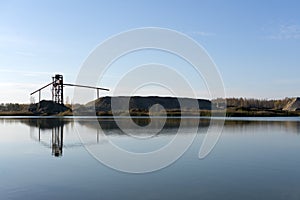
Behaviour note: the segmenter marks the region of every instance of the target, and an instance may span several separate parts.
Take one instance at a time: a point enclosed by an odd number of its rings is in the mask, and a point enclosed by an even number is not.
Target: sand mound
[[[300,111],[300,98],[298,97],[296,98],[291,99],[283,109],[283,110],[290,111]]]

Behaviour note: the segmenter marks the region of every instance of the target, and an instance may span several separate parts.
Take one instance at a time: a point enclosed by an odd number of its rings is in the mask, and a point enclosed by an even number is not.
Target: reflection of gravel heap
[[[300,98],[298,97],[299,98],[295,98],[291,99],[291,100],[283,109],[283,110],[292,111],[300,111]]]
[[[69,108],[64,105],[55,103],[56,102],[43,100],[36,104],[31,104],[28,110],[31,112],[32,112],[37,115],[51,115],[56,114],[70,110],[70,108]]]
[[[20,122],[26,124],[31,127],[36,127],[42,129],[52,129],[56,127],[60,127],[70,123],[73,122],[73,119],[69,118],[24,118],[19,120]]]

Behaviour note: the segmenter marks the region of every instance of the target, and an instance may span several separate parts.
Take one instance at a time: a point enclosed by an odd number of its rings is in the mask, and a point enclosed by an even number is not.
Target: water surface
[[[103,134],[110,136],[115,143],[130,151],[139,152],[145,152],[159,148],[172,139],[176,133],[180,122],[184,124],[185,134],[190,134],[189,127],[194,126],[197,120],[192,118],[183,120],[177,119],[168,120],[163,130],[149,141],[145,140],[135,141],[121,131],[112,119],[99,119],[101,130],[92,118],[79,119],[67,118],[0,118],[0,193],[1,199],[300,199],[300,118],[229,118],[225,125],[223,133],[219,141],[209,156],[202,160],[198,160],[198,152],[209,123],[208,119],[201,119],[197,136],[191,147],[180,159],[170,166],[155,172],[144,174],[129,174],[110,169],[93,158],[86,150],[79,139],[75,129],[80,129],[90,138],[88,145],[102,145],[106,142],[103,138]],[[136,118],[135,122],[142,126],[146,126],[149,120]],[[127,119],[118,119],[125,124]],[[136,131],[129,126],[130,131]],[[155,123],[160,123],[158,118]]]

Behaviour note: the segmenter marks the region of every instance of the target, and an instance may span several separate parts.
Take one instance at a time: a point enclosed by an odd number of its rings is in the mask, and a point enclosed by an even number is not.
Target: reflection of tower
[[[63,146],[63,125],[55,127],[52,128],[52,155],[56,156],[54,157],[58,157],[62,156]]]
[[[52,99],[55,103],[62,104],[63,104],[63,76],[58,74],[57,74],[53,77],[52,78],[53,83],[52,86]]]
[[[91,145],[95,145],[100,144],[106,140],[101,139],[105,137],[103,132],[101,130],[103,129],[97,129],[97,135],[96,142],[94,137],[90,140],[85,143],[73,141],[71,144],[66,141],[65,140],[64,131],[65,126],[70,134],[70,131],[65,125],[71,123],[73,124],[73,119],[59,118],[30,118],[27,120],[22,121],[30,126],[30,138],[39,143],[46,148],[51,150],[52,156],[59,157],[63,156],[63,148],[73,148],[82,147],[82,145],[88,146]],[[98,119],[96,119],[94,123],[98,124]],[[37,128],[36,133],[33,129]],[[92,120],[88,122],[92,122]]]

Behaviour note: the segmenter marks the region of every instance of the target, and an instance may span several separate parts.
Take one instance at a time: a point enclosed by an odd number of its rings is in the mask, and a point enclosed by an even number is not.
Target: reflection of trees
[[[262,119],[263,120],[239,120],[231,119],[226,121],[225,124],[225,128],[228,128],[232,130],[232,132],[241,133],[253,132],[254,133],[258,131],[263,129],[280,131],[289,133],[293,133],[300,134],[300,121],[289,121],[281,120],[283,121],[277,120],[276,121],[276,117],[274,121],[270,121]]]

